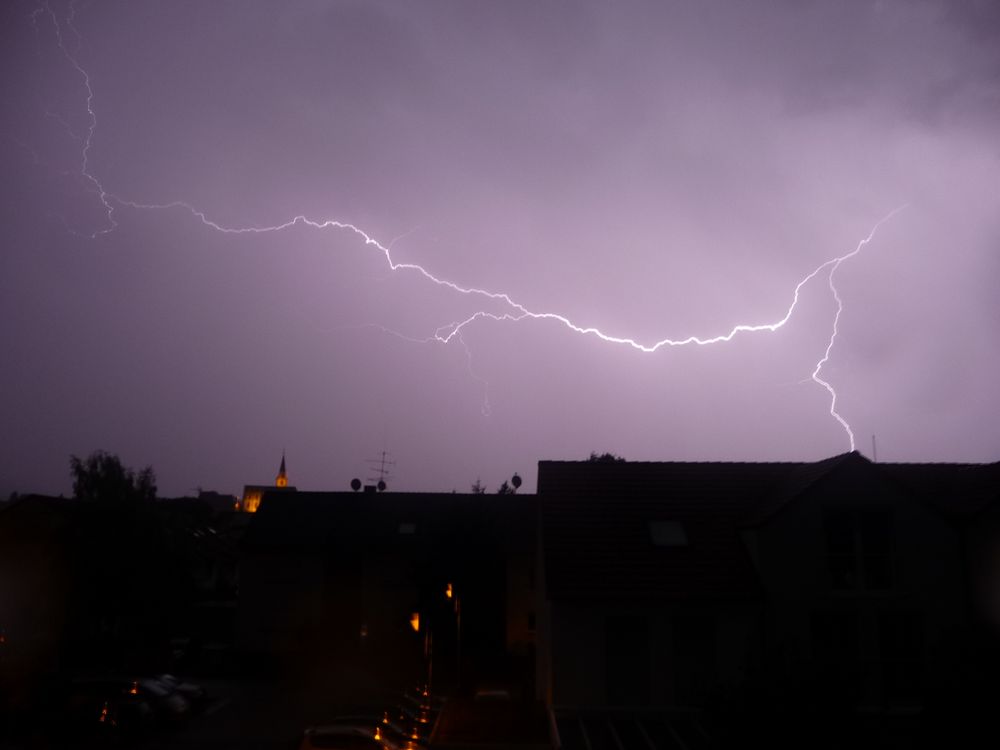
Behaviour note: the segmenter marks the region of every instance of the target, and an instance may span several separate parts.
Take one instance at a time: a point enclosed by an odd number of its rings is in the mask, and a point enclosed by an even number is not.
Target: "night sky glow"
[[[304,489],[344,489],[384,447],[394,455],[393,490],[465,490],[478,477],[492,490],[517,470],[534,489],[534,462],[612,451],[636,460],[812,460],[856,448],[869,455],[876,434],[879,460],[990,461],[1000,454],[1000,293],[1000,6],[986,2],[741,3],[684,1],[667,3],[306,2],[290,3],[17,2],[4,9],[4,106],[0,132],[6,238],[0,264],[0,331],[8,364],[0,370],[0,491],[68,491],[67,456],[102,448],[157,471],[162,495],[270,482],[285,449],[292,483]]]

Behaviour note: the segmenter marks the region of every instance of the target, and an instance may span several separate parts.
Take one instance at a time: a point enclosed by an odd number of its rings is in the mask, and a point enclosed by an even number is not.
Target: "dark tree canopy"
[[[481,482],[478,477],[475,482],[471,486],[471,494],[486,494],[486,487]]]
[[[507,481],[504,481],[498,490],[496,494],[505,495],[511,495],[516,493],[515,488],[510,485]]]
[[[97,450],[84,460],[72,455],[70,460],[74,497],[81,500],[120,503],[136,503],[155,499],[156,493],[155,476],[152,467],[147,466],[137,473],[123,465],[118,456]]]
[[[591,452],[588,461],[596,463],[612,463],[625,462],[626,459],[610,452],[606,452],[598,455],[596,452]]]

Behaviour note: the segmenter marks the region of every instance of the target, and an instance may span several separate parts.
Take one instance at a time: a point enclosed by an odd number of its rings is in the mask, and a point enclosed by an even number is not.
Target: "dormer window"
[[[678,547],[687,546],[688,542],[687,536],[684,528],[679,522],[668,520],[655,520],[649,522],[649,528],[650,538],[654,546],[661,547]]]
[[[883,590],[892,587],[892,535],[890,514],[884,510],[833,510],[824,514],[824,529],[826,537],[831,587],[837,590]]]

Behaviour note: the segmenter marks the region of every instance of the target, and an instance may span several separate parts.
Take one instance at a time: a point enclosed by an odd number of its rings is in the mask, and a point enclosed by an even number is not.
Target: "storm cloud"
[[[164,495],[271,481],[284,448],[292,483],[307,489],[344,489],[384,447],[395,457],[393,490],[464,490],[478,477],[492,489],[517,470],[533,490],[535,462],[611,451],[636,460],[812,460],[850,449],[845,429],[830,415],[830,395],[810,378],[830,342],[837,301],[823,273],[807,283],[787,326],[708,346],[665,347],[651,354],[572,331],[555,320],[474,321],[446,344],[426,339],[477,311],[512,312],[503,302],[458,293],[408,269],[391,270],[383,254],[352,231],[297,226],[266,234],[220,234],[185,207],[135,208],[183,201],[222,227],[268,227],[301,216],[352,223],[391,250],[393,258],[465,287],[505,293],[527,309],[642,342],[722,335],[734,326],[781,320],[797,284],[822,263],[851,252],[882,218],[905,204],[833,277],[843,306],[837,338],[822,371],[862,451],[892,461],[985,461],[1000,458],[1000,293],[1000,10],[988,1],[678,2],[144,2],[12,3],[3,9],[1,140],[4,243],[0,263],[0,424],[0,491],[68,491],[67,458],[101,448],[156,469]]]

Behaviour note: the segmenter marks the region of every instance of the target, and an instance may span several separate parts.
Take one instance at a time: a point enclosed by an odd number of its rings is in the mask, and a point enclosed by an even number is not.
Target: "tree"
[[[153,500],[156,496],[155,476],[152,467],[148,466],[137,473],[123,465],[118,456],[99,450],[93,452],[85,459],[81,459],[76,456],[70,456],[70,465],[73,482],[74,497],[80,500],[91,501],[102,501],[117,504],[131,504]]]
[[[598,454],[595,452],[591,452],[588,461],[594,463],[615,463],[626,462],[625,458],[609,452]]]
[[[134,669],[154,659],[166,648],[171,618],[184,602],[184,580],[161,517],[161,504],[154,502],[156,495],[155,477],[151,466],[137,472],[123,465],[118,456],[97,450],[84,459],[71,455],[70,466],[75,502],[74,541],[68,554],[72,573],[68,621],[72,623],[66,652],[76,667]]]
[[[471,493],[477,495],[486,493],[486,487],[481,482],[478,477],[475,482],[471,486]]]
[[[497,492],[497,494],[504,495],[512,495],[516,492],[515,488],[511,487],[509,483],[505,480],[500,487]]]

